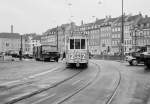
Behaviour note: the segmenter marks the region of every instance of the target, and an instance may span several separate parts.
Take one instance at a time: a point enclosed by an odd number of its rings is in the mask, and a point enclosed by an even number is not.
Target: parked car
[[[144,59],[141,57],[141,53],[145,52],[146,51],[146,47],[144,46],[142,47],[140,47],[139,50],[132,52],[129,53],[125,58],[126,62],[127,60],[129,64],[132,65],[137,65],[141,63],[145,64],[144,63]]]

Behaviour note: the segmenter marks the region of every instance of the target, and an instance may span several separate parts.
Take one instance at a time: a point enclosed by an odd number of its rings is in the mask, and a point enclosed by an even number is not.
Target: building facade
[[[40,46],[41,44],[41,35],[38,35],[34,33],[30,33],[32,34],[24,34],[25,40],[25,50],[24,54],[34,55],[33,54],[33,47],[36,46]]]
[[[0,52],[13,53],[17,53],[18,55],[21,47],[21,35],[18,33],[0,33]],[[25,50],[25,39],[23,35],[22,37],[22,45],[23,53]]]
[[[132,34],[133,47],[135,50],[139,48],[138,47],[144,46],[145,45],[149,45],[150,43],[150,16],[149,18],[146,14],[145,18],[144,16],[133,29]]]

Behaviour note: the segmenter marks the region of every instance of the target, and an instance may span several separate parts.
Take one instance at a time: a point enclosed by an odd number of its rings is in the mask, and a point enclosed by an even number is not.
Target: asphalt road
[[[150,104],[150,71],[147,71],[143,65],[135,66],[129,66],[128,63],[122,63],[114,61],[94,60],[90,60],[98,65],[90,63],[88,68],[83,70],[79,69],[65,69],[65,65],[62,63],[58,63],[52,62],[48,63],[29,61],[10,63],[0,63],[0,79],[1,83],[0,90],[0,101],[3,104],[11,100],[24,95],[28,95],[29,93],[52,86],[54,87],[50,88],[43,91],[34,95],[18,101],[17,100],[16,104],[60,104],[58,103],[67,104],[107,104],[108,100],[113,93],[118,83],[120,78],[119,73],[121,73],[121,78],[119,86],[116,91],[115,95],[112,99],[111,104]],[[15,84],[20,86],[16,86],[9,89],[9,85],[15,86]],[[23,82],[27,82],[22,85],[18,85]],[[64,81],[63,82],[57,85],[60,81]],[[20,82],[15,82],[16,80],[20,80]]]

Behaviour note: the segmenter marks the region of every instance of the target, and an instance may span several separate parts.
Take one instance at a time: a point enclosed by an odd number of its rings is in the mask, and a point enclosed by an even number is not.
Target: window
[[[70,49],[74,49],[74,39],[70,39]]]
[[[85,49],[85,39],[81,39],[81,49]]]
[[[80,39],[75,39],[75,49],[80,49]]]
[[[9,47],[9,43],[6,43],[6,47]]]

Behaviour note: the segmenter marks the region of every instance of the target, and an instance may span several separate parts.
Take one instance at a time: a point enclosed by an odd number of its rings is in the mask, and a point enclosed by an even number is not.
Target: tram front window
[[[81,49],[85,49],[85,39],[81,39]]]
[[[80,49],[80,39],[75,39],[75,49]]]
[[[70,49],[74,49],[74,39],[70,39]]]

